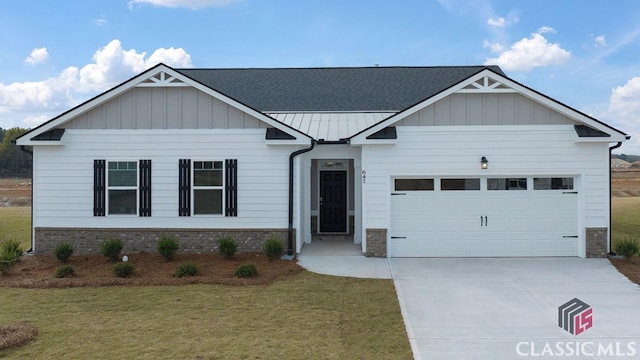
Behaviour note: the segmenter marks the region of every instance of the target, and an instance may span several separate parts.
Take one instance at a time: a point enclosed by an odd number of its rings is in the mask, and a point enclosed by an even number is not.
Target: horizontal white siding
[[[35,227],[103,227],[227,228],[286,228],[288,209],[288,155],[297,148],[284,146],[266,146],[264,129],[242,130],[83,130],[67,130],[63,139],[64,145],[59,147],[36,147],[35,165],[37,176],[34,180]],[[178,160],[183,158],[197,160],[215,160],[238,159],[238,217],[210,216],[178,217]],[[108,161],[136,161],[142,159],[152,159],[152,217],[122,216],[93,217],[93,159],[104,159]]]
[[[575,187],[582,192],[584,215],[583,227],[608,227],[608,149],[606,143],[575,143],[577,137],[572,125],[550,125],[546,126],[509,126],[421,127],[397,126],[398,138],[396,145],[363,145],[363,169],[367,174],[363,199],[365,203],[364,228],[389,228],[390,208],[391,176],[413,176],[418,175],[434,177],[450,176],[455,177],[529,176],[536,175],[544,176],[563,175],[577,176],[580,182]],[[489,170],[480,170],[480,160],[483,155],[489,160]]]

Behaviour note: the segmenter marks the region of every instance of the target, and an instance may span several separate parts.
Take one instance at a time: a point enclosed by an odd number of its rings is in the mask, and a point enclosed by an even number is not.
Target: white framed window
[[[137,215],[138,203],[138,163],[135,161],[109,161],[107,175],[107,201],[108,215]]]
[[[192,199],[193,203],[193,215],[223,215],[224,203],[224,165],[223,161],[193,161],[192,191],[193,191]]]

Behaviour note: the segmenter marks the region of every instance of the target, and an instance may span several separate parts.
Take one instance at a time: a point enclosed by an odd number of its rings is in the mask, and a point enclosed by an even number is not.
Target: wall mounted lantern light
[[[482,156],[481,161],[481,169],[488,169],[488,163],[489,163],[486,157],[484,156]]]

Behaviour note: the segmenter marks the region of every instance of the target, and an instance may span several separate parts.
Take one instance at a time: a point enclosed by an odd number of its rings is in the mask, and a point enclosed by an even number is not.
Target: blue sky
[[[640,1],[542,0],[407,0],[389,1],[367,0],[75,0],[22,0],[0,2],[0,115],[0,127],[33,127],[159,62],[177,67],[293,67],[356,66],[424,66],[498,64],[512,78],[629,133],[633,137],[619,152],[640,155]]]

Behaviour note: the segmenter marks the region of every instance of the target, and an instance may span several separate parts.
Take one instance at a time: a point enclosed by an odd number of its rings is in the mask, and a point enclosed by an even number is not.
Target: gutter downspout
[[[609,251],[608,256],[613,256],[617,255],[613,252],[612,245],[612,199],[611,201],[612,193],[612,180],[611,159],[612,151],[622,146],[622,142],[619,142],[615,145],[609,147],[609,235]]]
[[[294,191],[293,187],[294,183],[293,176],[294,178],[294,158],[297,156],[310,151],[314,149],[316,143],[316,139],[311,139],[310,147],[294,151],[289,157],[289,188],[288,229],[288,239],[287,256],[293,256],[293,203]]]
[[[34,245],[34,228],[33,224],[34,216],[33,203],[34,199],[33,194],[33,185],[34,181],[33,176],[33,165],[32,163],[31,170],[31,181],[32,179],[31,188],[31,199],[32,203],[31,208],[31,249],[30,249],[25,253],[29,254],[33,253]],[[22,151],[31,155],[33,160],[33,151],[26,148],[26,146],[22,145],[21,144],[20,148]],[[12,142],[15,144],[15,138]]]

